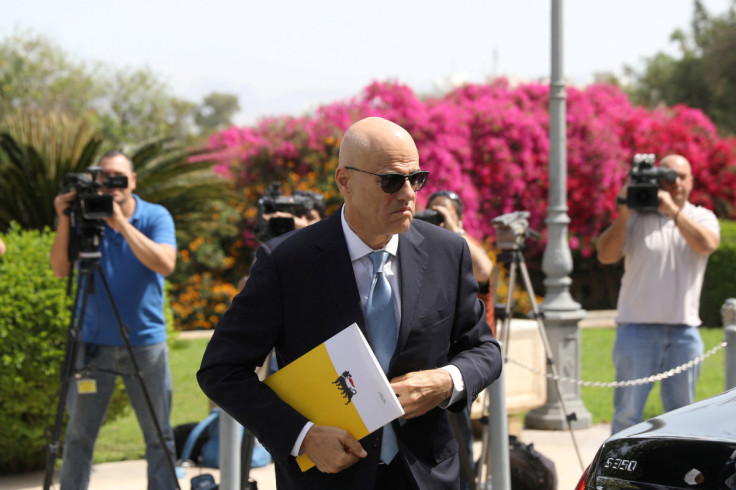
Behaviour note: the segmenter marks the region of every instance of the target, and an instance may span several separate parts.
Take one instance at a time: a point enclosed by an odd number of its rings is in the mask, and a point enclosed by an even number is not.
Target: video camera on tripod
[[[70,390],[77,389],[77,393],[97,393],[95,379],[84,380],[93,370],[120,376],[132,377],[137,380],[148,411],[148,416],[157,434],[159,446],[163,452],[168,452],[162,426],[143,378],[129,339],[130,331],[123,323],[99,259],[104,227],[103,219],[113,217],[115,206],[113,196],[103,190],[128,188],[129,184],[127,175],[105,176],[101,166],[92,166],[82,173],[66,173],[58,194],[77,193],[72,200],[64,200],[69,204],[63,213],[69,216],[69,237],[68,248],[69,270],[67,286],[67,296],[71,296],[76,263],[78,272],[76,290],[68,327],[64,359],[61,370],[61,383],[57,408],[46,451],[46,468],[43,490],[50,490],[59,450],[65,411]],[[109,366],[96,366],[86,358],[88,344],[82,332],[88,318],[86,309],[92,296],[97,310],[90,315],[94,322],[106,323],[109,314],[113,316],[121,339],[127,353],[127,361],[123,363],[118,362],[114,365],[123,369],[119,371]],[[165,458],[175,488],[180,489],[174,464],[174,456]],[[104,294],[111,312],[103,312],[106,308],[101,306],[105,300],[100,297]],[[101,160],[122,153],[110,151]],[[89,390],[79,388],[83,381],[89,383]],[[83,366],[77,365],[77,360],[83,360]],[[102,286],[102,292],[97,287],[97,280]],[[131,161],[126,155],[125,160]]]
[[[295,229],[295,225],[293,217],[273,217],[266,219],[264,215],[280,212],[288,213],[294,216],[304,216],[314,209],[316,205],[315,199],[307,193],[301,194],[296,192],[290,196],[285,196],[280,193],[280,182],[272,182],[269,187],[265,195],[259,199],[257,204],[258,210],[258,223],[255,232],[256,238],[262,242],[266,241],[286,233]]]
[[[516,211],[495,217],[491,222],[495,229],[495,245],[503,251],[497,255],[497,263],[493,270],[491,298],[497,298],[500,265],[504,266],[507,278],[506,304],[495,304],[496,322],[500,321],[497,331],[499,340],[502,346],[504,359],[508,363],[508,350],[511,332],[511,324],[517,273],[521,274],[522,284],[527,294],[544,349],[549,377],[553,380],[558,400],[573,442],[582,471],[584,467],[573,431],[572,421],[576,420],[576,413],[568,411],[559,384],[559,375],[556,367],[552,349],[547,336],[542,312],[537,304],[533,287],[522,251],[527,237],[539,238],[540,234],[530,228],[528,220],[530,213],[526,211]],[[491,446],[492,434],[503,433],[501,448],[496,438],[495,449],[497,456],[510,449],[506,443],[507,427],[502,425],[492,432],[490,422],[490,414],[504,411],[504,391],[503,384],[498,388],[494,388],[495,384],[488,387],[485,396],[482,421],[486,420],[482,433],[481,457],[476,468],[477,488],[490,488],[489,481],[493,448]]]
[[[627,187],[626,204],[630,209],[641,211],[657,211],[659,204],[658,195],[658,191],[663,183],[674,183],[677,178],[677,172],[673,169],[661,167],[655,167],[656,158],[654,154],[635,154],[633,160],[633,168],[628,172],[632,182]]]
[[[104,227],[101,218],[111,217],[113,213],[113,196],[99,192],[102,188],[113,189],[123,189],[128,187],[128,181],[127,176],[111,176],[103,180],[100,178],[104,169],[98,166],[92,166],[87,169],[88,173],[67,173],[64,177],[59,193],[77,192],[77,196],[65,212],[70,218],[70,224],[71,230],[68,249],[69,260],[73,263],[78,258],[92,258],[99,257],[99,248]]]
[[[539,233],[529,227],[528,217],[531,214],[527,211],[515,211],[495,217],[491,222],[495,229],[495,245],[502,250],[520,250],[524,247],[527,236],[535,239],[539,238]]]

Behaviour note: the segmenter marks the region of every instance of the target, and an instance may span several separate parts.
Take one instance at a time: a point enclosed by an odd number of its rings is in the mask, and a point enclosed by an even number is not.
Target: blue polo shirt
[[[164,277],[144,266],[135,255],[122,235],[105,224],[100,247],[101,256],[99,262],[110,289],[116,308],[124,326],[128,328],[130,345],[149,345],[167,340],[163,309],[164,301]],[[119,328],[98,270],[94,274],[94,287],[87,300],[81,336],[85,342],[108,345],[124,345]],[[171,214],[162,206],[144,201],[134,193],[136,208],[129,222],[154,242],[168,244],[176,247],[175,228]],[[82,304],[80,295],[80,309]]]

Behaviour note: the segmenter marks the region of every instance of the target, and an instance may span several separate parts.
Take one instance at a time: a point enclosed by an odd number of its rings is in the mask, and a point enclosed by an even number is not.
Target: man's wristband
[[[625,205],[627,201],[626,200],[626,199],[620,196],[617,196],[616,199],[616,204],[619,205]]]

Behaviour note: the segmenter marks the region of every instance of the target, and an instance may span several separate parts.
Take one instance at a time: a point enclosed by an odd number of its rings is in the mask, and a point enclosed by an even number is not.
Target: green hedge
[[[73,297],[66,296],[66,280],[57,279],[50,268],[48,256],[55,235],[47,229],[42,232],[21,230],[15,223],[3,238],[8,251],[0,259],[0,398],[3,407],[0,413],[0,425],[3,435],[0,439],[0,475],[40,469],[45,466],[45,453],[57,408],[60,382],[60,372],[64,357]],[[108,421],[120,414],[126,404],[124,395],[118,391],[109,409]]]
[[[736,222],[729,220],[720,220],[721,232],[721,240],[718,250],[710,256],[705,275],[701,296],[700,315],[704,325],[709,326],[718,326],[722,324],[720,309],[727,298],[736,298]]]

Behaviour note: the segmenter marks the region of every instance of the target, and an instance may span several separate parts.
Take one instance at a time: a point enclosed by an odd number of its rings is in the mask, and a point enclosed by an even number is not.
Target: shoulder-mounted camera
[[[257,203],[258,211],[258,223],[255,232],[256,238],[262,242],[294,230],[294,221],[293,217],[275,217],[265,218],[264,215],[272,214],[278,212],[288,213],[294,216],[304,216],[314,209],[315,209],[316,203],[313,197],[307,193],[303,194],[294,193],[292,196],[285,196],[280,193],[280,182],[272,182],[265,195],[260,198]]]
[[[633,166],[629,173],[631,181],[627,188],[626,205],[633,210],[642,211],[656,211],[659,205],[658,195],[658,191],[663,183],[674,183],[677,178],[677,171],[668,168],[655,166],[656,159],[654,154],[635,154],[633,160]]]

